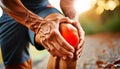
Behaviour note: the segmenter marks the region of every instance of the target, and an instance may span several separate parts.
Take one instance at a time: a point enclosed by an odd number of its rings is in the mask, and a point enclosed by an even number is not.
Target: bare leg
[[[47,69],[76,69],[76,61],[73,57],[73,59],[62,60],[64,59],[59,58],[55,59],[57,58],[54,58],[51,54],[48,62]],[[64,17],[64,16],[58,13],[57,14],[55,13],[56,14],[51,14],[46,17],[45,19],[47,19],[55,17]]]
[[[7,65],[5,67],[5,69],[32,69],[32,60],[30,58],[29,60],[24,62],[20,64],[19,64],[9,65],[11,66]]]

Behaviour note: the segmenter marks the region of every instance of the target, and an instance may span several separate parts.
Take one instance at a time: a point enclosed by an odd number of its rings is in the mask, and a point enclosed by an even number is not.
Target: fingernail
[[[71,50],[71,51],[73,54],[75,50]]]
[[[73,57],[73,55],[68,56],[72,59]]]
[[[65,56],[63,56],[62,59],[64,59],[64,60],[68,58]]]
[[[54,56],[55,59],[57,59],[57,56]]]
[[[76,52],[76,55],[80,54],[78,53],[80,52]]]
[[[76,60],[80,59],[78,58],[80,57],[76,57]]]

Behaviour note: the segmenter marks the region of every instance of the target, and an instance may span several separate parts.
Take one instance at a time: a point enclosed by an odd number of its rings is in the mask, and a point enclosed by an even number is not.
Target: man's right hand
[[[68,58],[66,57],[73,58],[74,57],[74,53],[75,49],[67,42],[66,41],[62,36],[59,31],[59,27],[60,23],[65,22],[70,22],[70,20],[69,19],[65,17],[61,17],[57,16],[58,17],[52,17],[51,19],[51,16],[53,16],[54,15],[50,15],[50,17],[49,17],[44,20],[46,21],[41,22],[40,26],[39,24],[38,32],[36,34],[36,39],[35,39],[37,43],[38,43],[45,47],[49,52],[52,56],[56,57],[60,57],[64,59]]]

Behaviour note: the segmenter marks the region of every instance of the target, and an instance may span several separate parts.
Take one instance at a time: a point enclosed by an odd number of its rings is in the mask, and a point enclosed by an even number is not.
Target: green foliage
[[[107,14],[107,18],[104,19],[107,19],[103,22],[105,22],[103,26],[103,31],[108,32],[119,32],[120,30],[120,11],[119,13],[120,8],[117,8],[113,11],[105,11],[103,14],[103,18],[106,17]],[[108,16],[108,14],[109,14],[109,15]]]
[[[84,21],[86,22],[81,22],[81,26],[82,26],[86,34],[93,34],[98,32],[99,30],[100,32],[100,25],[97,25],[99,24],[92,21]]]
[[[102,32],[120,32],[120,11],[119,13],[120,9],[120,6],[115,9],[116,10],[110,11],[105,11],[100,15],[96,15],[94,11],[95,10],[90,10],[90,11],[83,13],[85,14],[80,15],[80,21],[81,25],[86,33],[87,34],[92,34]]]

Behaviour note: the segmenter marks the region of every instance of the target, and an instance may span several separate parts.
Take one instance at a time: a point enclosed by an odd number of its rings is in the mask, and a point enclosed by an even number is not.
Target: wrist
[[[27,25],[27,29],[28,28],[34,32],[37,33],[39,27],[42,21],[45,21],[37,15],[31,12],[27,12],[27,15],[25,21],[24,20],[26,27]]]

